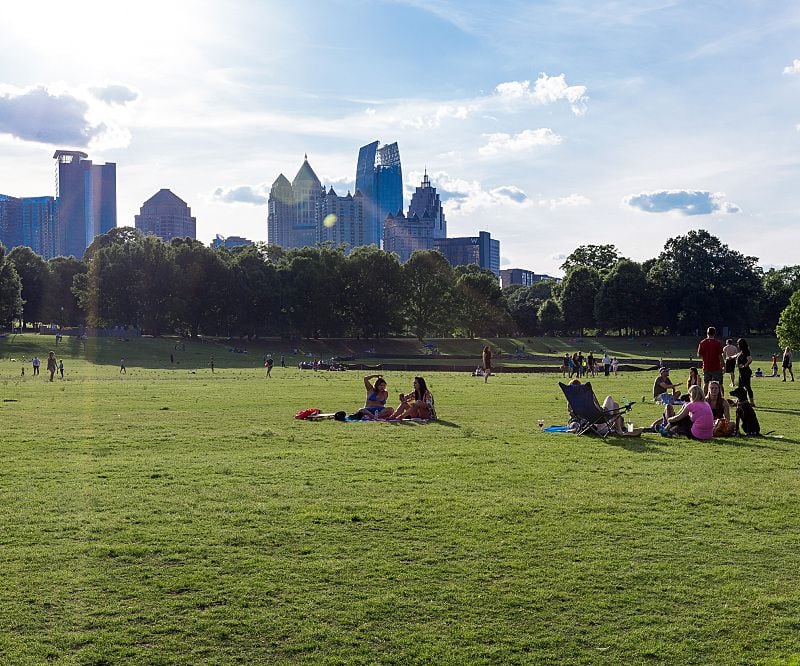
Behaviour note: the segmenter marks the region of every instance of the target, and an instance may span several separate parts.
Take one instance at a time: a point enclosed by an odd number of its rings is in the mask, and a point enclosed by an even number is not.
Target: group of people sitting
[[[376,374],[363,377],[366,391],[365,406],[348,417],[353,420],[360,419],[397,421],[404,419],[436,420],[436,416],[433,397],[429,390],[423,377],[415,377],[412,391],[406,394],[400,393],[399,397],[400,403],[396,409],[387,405],[389,395],[386,382],[382,375]]]

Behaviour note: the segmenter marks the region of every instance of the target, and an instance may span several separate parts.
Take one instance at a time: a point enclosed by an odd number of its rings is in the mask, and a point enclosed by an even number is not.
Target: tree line
[[[355,248],[350,254],[330,245],[287,250],[262,244],[234,249],[213,249],[186,237],[166,243],[125,226],[95,238],[82,260],[61,256],[46,262],[27,247],[16,247],[7,255],[0,245],[0,325],[8,326],[16,318],[23,327],[51,322],[62,326],[133,326],[148,334],[220,335],[231,337],[375,337],[407,333],[420,337],[582,334],[589,332],[625,334],[663,333],[689,334],[712,323],[740,334],[755,332],[775,333],[781,314],[800,287],[800,265],[763,272],[755,259],[730,249],[705,230],[668,240],[659,256],[640,263],[623,257],[613,245],[581,245],[564,260],[565,279],[501,289],[494,274],[474,266],[451,266],[438,251],[420,251],[401,266],[396,256],[372,246]]]

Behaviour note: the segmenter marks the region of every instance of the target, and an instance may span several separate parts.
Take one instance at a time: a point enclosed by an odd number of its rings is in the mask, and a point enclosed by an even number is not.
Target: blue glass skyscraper
[[[361,192],[364,199],[364,213],[367,230],[366,244],[374,244],[380,246],[383,235],[383,225],[388,213],[394,214],[403,209],[403,188],[401,162],[397,143],[387,144],[379,148],[379,140],[362,147],[359,151],[356,178],[356,190]]]

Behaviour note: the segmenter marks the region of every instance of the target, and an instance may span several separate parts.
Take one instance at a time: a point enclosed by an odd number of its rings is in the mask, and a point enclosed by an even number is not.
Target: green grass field
[[[56,350],[65,358],[66,380],[20,377],[21,357],[44,356],[54,341],[28,335],[0,340],[0,664],[468,663],[729,663],[800,664],[800,383],[753,380],[762,428],[781,436],[699,442],[655,436],[610,439],[539,433],[535,420],[564,424],[567,410],[554,374],[499,374],[487,383],[462,373],[428,373],[441,421],[435,424],[305,423],[291,418],[302,407],[352,410],[364,402],[361,372],[331,373],[278,368],[265,380],[260,353],[231,354],[212,344],[190,343],[169,368],[172,340],[63,342]],[[598,394],[639,400],[650,393],[650,372],[592,380]],[[650,423],[660,412],[651,402],[637,402],[632,413],[634,424]],[[409,389],[413,373],[386,373],[391,395]],[[128,375],[118,373],[119,357],[127,358]]]

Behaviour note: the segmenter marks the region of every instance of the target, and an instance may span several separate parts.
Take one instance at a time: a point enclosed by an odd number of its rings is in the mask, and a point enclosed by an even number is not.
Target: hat
[[[659,368],[659,372],[660,374],[667,373],[669,372],[669,368],[665,366],[663,366]]]

